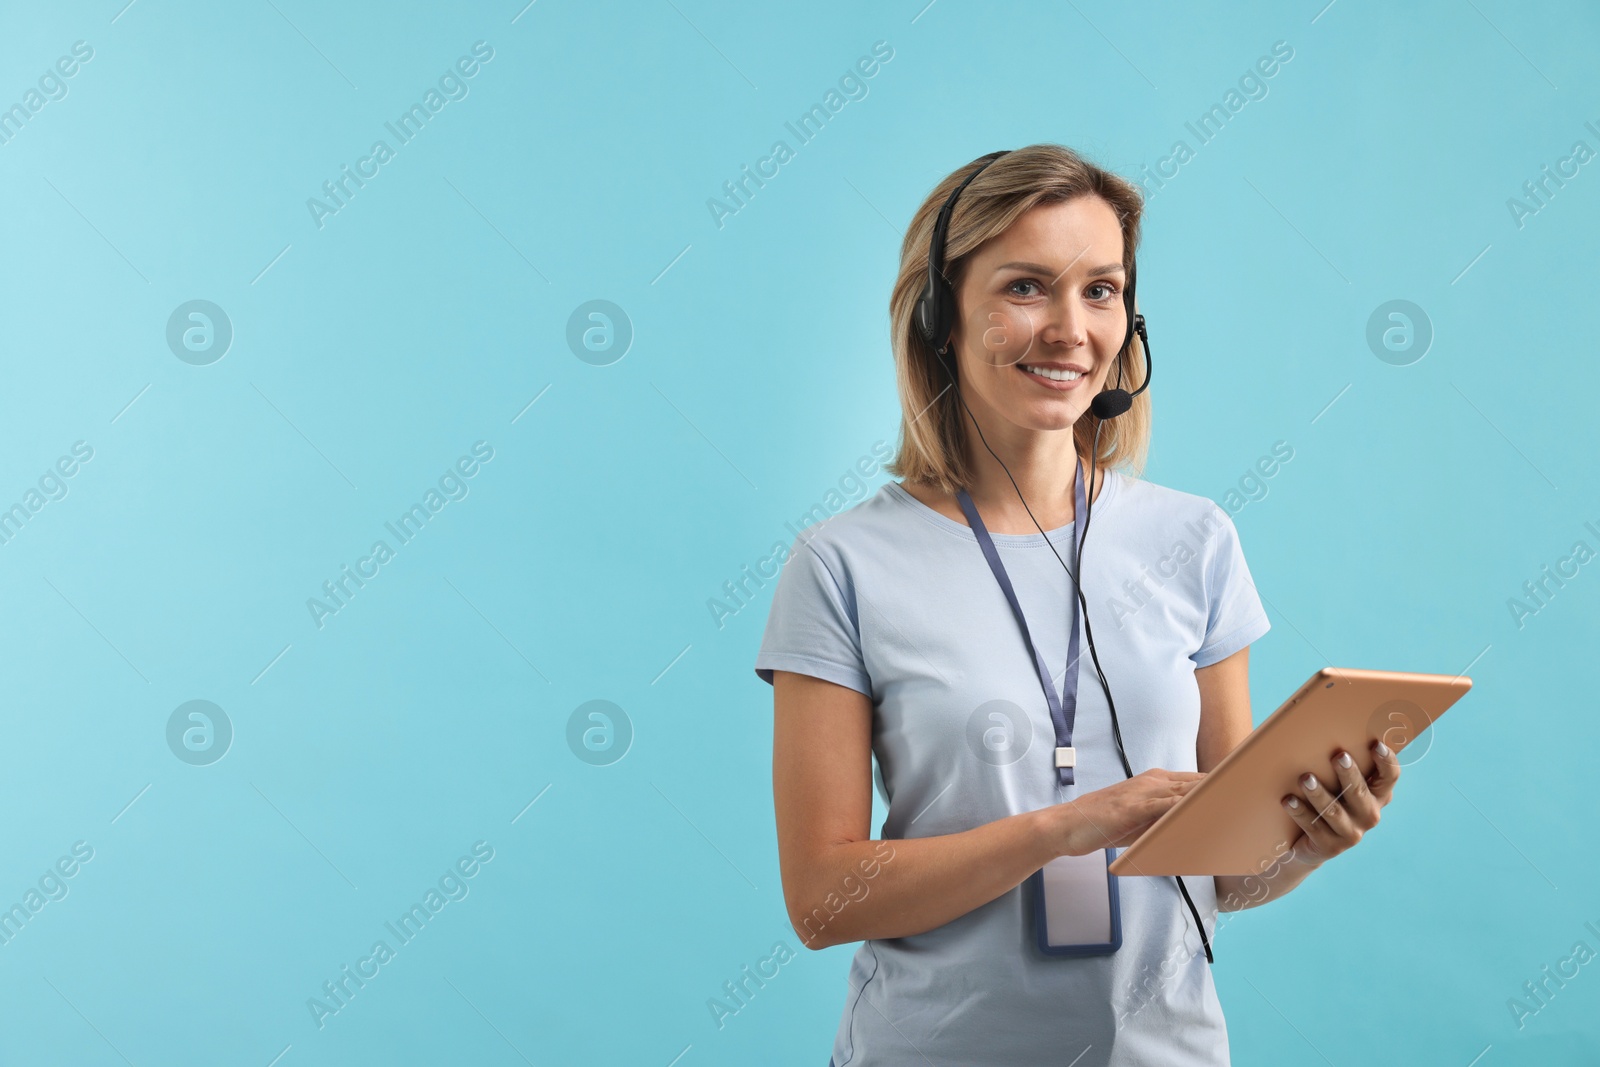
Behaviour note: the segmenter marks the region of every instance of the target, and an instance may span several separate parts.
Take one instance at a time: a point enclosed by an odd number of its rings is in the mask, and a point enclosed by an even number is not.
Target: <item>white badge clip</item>
[[[1055,752],[1055,768],[1075,768],[1075,747],[1056,747]]]

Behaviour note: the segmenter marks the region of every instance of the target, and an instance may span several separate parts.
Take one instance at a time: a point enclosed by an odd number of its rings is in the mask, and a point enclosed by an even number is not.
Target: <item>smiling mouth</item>
[[[1087,376],[1087,372],[1081,368],[1062,365],[1040,364],[1021,364],[1016,368],[1039,385],[1059,391],[1073,388]]]

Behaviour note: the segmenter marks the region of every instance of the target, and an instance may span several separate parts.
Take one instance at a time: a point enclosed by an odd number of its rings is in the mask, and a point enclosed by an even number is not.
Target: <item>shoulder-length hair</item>
[[[967,419],[945,369],[914,324],[914,308],[926,282],[932,233],[938,214],[952,191],[981,164],[976,160],[948,175],[934,188],[915,213],[902,244],[900,265],[890,302],[891,334],[902,414],[900,439],[896,455],[883,469],[911,483],[931,484],[951,493],[970,484],[966,457]],[[1136,185],[1084,159],[1070,149],[1057,144],[1036,144],[1012,151],[994,161],[960,194],[947,231],[944,273],[957,295],[973,253],[1034,206],[1094,195],[1105,201],[1119,216],[1124,243],[1122,265],[1130,271],[1140,239],[1143,198]],[[1105,421],[1086,411],[1073,425],[1078,454],[1089,458],[1098,425],[1104,421],[1095,462],[1106,468],[1123,467],[1135,478],[1141,474],[1148,449],[1151,421],[1149,391],[1136,396],[1129,411]],[[1144,381],[1144,352],[1136,333],[1119,356],[1121,387],[1131,392]],[[1113,366],[1106,377],[1107,388],[1116,387],[1118,366]],[[959,307],[953,334],[960,329]]]

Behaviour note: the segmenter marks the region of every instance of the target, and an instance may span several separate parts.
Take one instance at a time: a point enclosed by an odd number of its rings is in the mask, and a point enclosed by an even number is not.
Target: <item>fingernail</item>
[[[1376,751],[1379,756],[1387,756],[1391,753],[1386,745],[1380,740],[1376,744]]]
[[[1292,796],[1284,800],[1284,804],[1287,808],[1294,809],[1298,809],[1300,805],[1298,799]]]
[[[1352,762],[1351,756],[1346,752],[1341,752],[1338,757],[1338,762],[1340,766],[1347,768],[1351,766]]]
[[[1313,774],[1307,773],[1301,780],[1304,787],[1308,790],[1315,790],[1318,786],[1318,781]]]

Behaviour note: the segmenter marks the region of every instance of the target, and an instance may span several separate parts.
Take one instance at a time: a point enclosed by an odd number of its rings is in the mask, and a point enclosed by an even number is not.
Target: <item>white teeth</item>
[[[1075,380],[1083,376],[1078,372],[1069,370],[1045,367],[1024,366],[1022,369],[1029,373],[1053,380],[1062,381]]]

